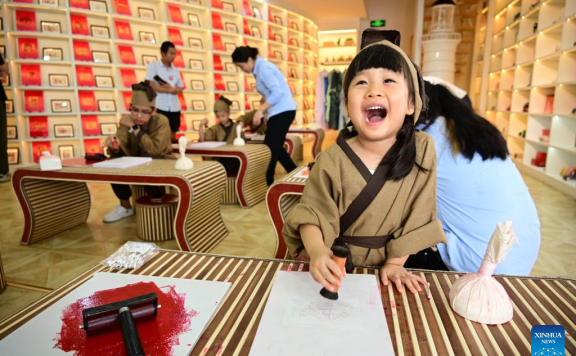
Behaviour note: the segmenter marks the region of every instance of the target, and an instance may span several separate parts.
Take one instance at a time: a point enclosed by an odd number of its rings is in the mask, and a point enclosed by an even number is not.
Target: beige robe
[[[207,129],[204,134],[204,141],[218,141],[222,142],[226,136],[226,132],[224,128],[219,124],[217,124],[212,126]],[[237,123],[233,123],[230,134],[226,141],[228,144],[232,144],[234,140],[237,136],[236,131]],[[244,133],[242,131],[241,136],[244,140],[245,138]]]
[[[142,128],[137,136],[128,132],[129,128],[121,124],[117,131],[116,135],[119,141],[119,145],[124,154],[120,151],[115,153],[109,150],[111,157],[115,158],[123,155],[170,159],[176,159],[176,157],[172,152],[173,148],[171,142],[171,132],[168,119],[164,115],[158,114],[154,114],[150,119],[146,128]]]
[[[266,128],[267,128],[265,119],[262,119],[262,120],[259,126],[253,125],[253,118],[256,111],[257,110],[253,110],[249,112],[248,112],[244,115],[240,116],[237,120],[238,123],[243,123],[244,127],[248,127],[251,132],[261,135],[264,135],[266,132]]]
[[[429,171],[422,172],[415,166],[408,176],[399,181],[388,180],[372,202],[343,235],[352,236],[376,236],[392,234],[393,238],[387,242],[385,247],[378,249],[370,249],[349,244],[355,266],[382,265],[385,259],[407,256],[446,240],[441,224],[436,217],[436,157],[433,139],[427,133],[415,132],[415,138],[417,153],[416,161]],[[322,153],[313,168],[306,184],[300,203],[291,210],[286,219],[283,234],[291,255],[295,258],[307,258],[309,254],[305,251],[299,232],[299,226],[305,224],[316,225],[321,229],[326,246],[330,247],[340,234],[340,218],[366,185],[366,181],[341,148],[336,143]]]

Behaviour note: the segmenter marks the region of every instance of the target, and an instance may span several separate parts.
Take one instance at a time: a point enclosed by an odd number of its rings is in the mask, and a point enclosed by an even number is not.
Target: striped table
[[[306,179],[298,178],[293,177],[304,167],[299,167],[293,171],[274,183],[268,190],[266,198],[267,209],[275,231],[278,243],[275,254],[275,258],[286,258],[288,252],[287,247],[284,241],[282,233],[285,218],[288,212],[299,202],[303,192],[306,181]]]
[[[295,163],[303,160],[303,144],[302,140],[299,135],[294,135],[288,134],[285,140],[284,145],[287,152]],[[252,144],[263,144],[265,136],[261,135],[248,134],[246,137],[246,142]]]
[[[236,146],[228,144],[223,146],[212,148],[195,148],[189,146],[186,150],[186,154],[193,154],[211,157],[232,157],[237,158],[240,162],[240,166],[236,180],[236,193],[241,207],[246,208],[251,207],[264,200],[265,194],[268,187],[266,181],[266,173],[270,160],[270,149],[265,145],[254,145]],[[179,152],[176,148],[173,152]]]
[[[557,278],[539,278],[497,277],[510,296],[514,304],[514,319],[503,325],[489,326],[469,321],[455,314],[449,306],[448,298],[450,287],[460,275],[456,273],[413,270],[430,283],[432,298],[429,302],[423,292],[415,295],[409,293],[399,294],[394,287],[380,285],[381,297],[396,356],[411,355],[530,355],[531,326],[540,324],[561,325],[566,329],[566,355],[576,355],[576,343],[573,336],[576,332],[576,311],[573,305],[576,300],[576,281]],[[123,270],[116,273],[231,282],[232,286],[220,305],[214,317],[192,351],[191,356],[217,356],[248,355],[277,270],[308,271],[308,263],[292,261],[246,258],[162,250],[150,261],[139,269],[130,271]],[[0,323],[0,340],[83,283],[95,273],[109,271],[101,266],[97,266]],[[355,274],[373,274],[379,279],[377,268],[357,268]],[[54,336],[60,330],[54,330]]]
[[[195,162],[192,170],[180,171],[174,170],[175,160],[159,160],[145,164],[123,169],[96,168],[91,166],[81,167],[68,167],[55,171],[41,171],[38,166],[18,168],[13,174],[12,185],[23,212],[25,221],[21,244],[29,244],[63,231],[87,221],[91,199],[86,182],[113,183],[136,185],[151,185],[172,186],[178,193],[179,199],[174,222],[174,234],[181,250],[205,252],[209,251],[228,234],[220,213],[219,203],[225,184],[226,174],[221,164],[214,162]]]
[[[314,160],[322,150],[322,145],[325,135],[324,130],[320,129],[304,128],[290,128],[288,132],[290,133],[294,133],[308,135],[308,134],[313,136],[314,140],[312,148],[312,157]]]

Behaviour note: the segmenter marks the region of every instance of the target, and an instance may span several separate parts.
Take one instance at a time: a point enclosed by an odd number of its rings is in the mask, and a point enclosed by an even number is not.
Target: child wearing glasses
[[[119,127],[116,134],[108,136],[104,144],[111,158],[116,158],[124,156],[134,156],[167,159],[175,159],[172,150],[170,125],[165,115],[157,114],[155,106],[156,94],[147,81],[132,85],[132,97],[130,109],[130,114],[122,116]],[[132,193],[129,185],[112,184],[112,189],[121,202],[115,209],[104,217],[103,221],[107,223],[117,221],[134,215],[130,200]],[[165,194],[165,187],[146,186],[147,194],[157,198]]]

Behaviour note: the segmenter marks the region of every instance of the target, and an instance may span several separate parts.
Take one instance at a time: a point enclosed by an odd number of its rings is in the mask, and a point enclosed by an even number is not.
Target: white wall
[[[360,20],[360,34],[364,29],[369,28],[370,20],[375,20],[384,19],[387,25],[381,29],[396,30],[401,33],[401,47],[407,54],[412,55],[412,49],[411,40],[413,40],[415,22],[416,4],[415,0],[386,1],[382,0],[364,0],[369,19]]]

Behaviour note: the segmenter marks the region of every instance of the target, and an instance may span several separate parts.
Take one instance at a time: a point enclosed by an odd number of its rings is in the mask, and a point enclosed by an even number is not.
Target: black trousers
[[[405,268],[412,268],[434,270],[448,271],[449,270],[443,261],[440,254],[437,250],[435,251],[431,248],[427,248],[413,255],[410,255],[408,259],[404,265]]]
[[[286,111],[268,118],[267,129],[264,142],[269,148],[271,152],[271,160],[266,175],[266,180],[269,187],[274,181],[274,175],[277,162],[279,161],[286,171],[290,172],[297,168],[295,164],[287,152],[284,148],[284,144],[288,131],[288,130],[295,118],[296,111]]]
[[[119,184],[111,184],[113,190],[116,196],[121,200],[128,200],[132,196],[132,192],[130,186],[131,185]],[[165,195],[166,189],[164,186],[144,186],[145,190],[148,196],[149,194],[153,198],[160,198]]]
[[[0,174],[4,175],[9,172],[8,160],[7,149],[8,145],[7,136],[7,117],[5,101],[0,99]]]
[[[169,112],[158,109],[157,108],[157,113],[165,116],[168,118],[171,130],[171,132],[177,132],[180,126],[180,122],[181,118],[180,116],[181,112],[180,111],[176,112]]]

